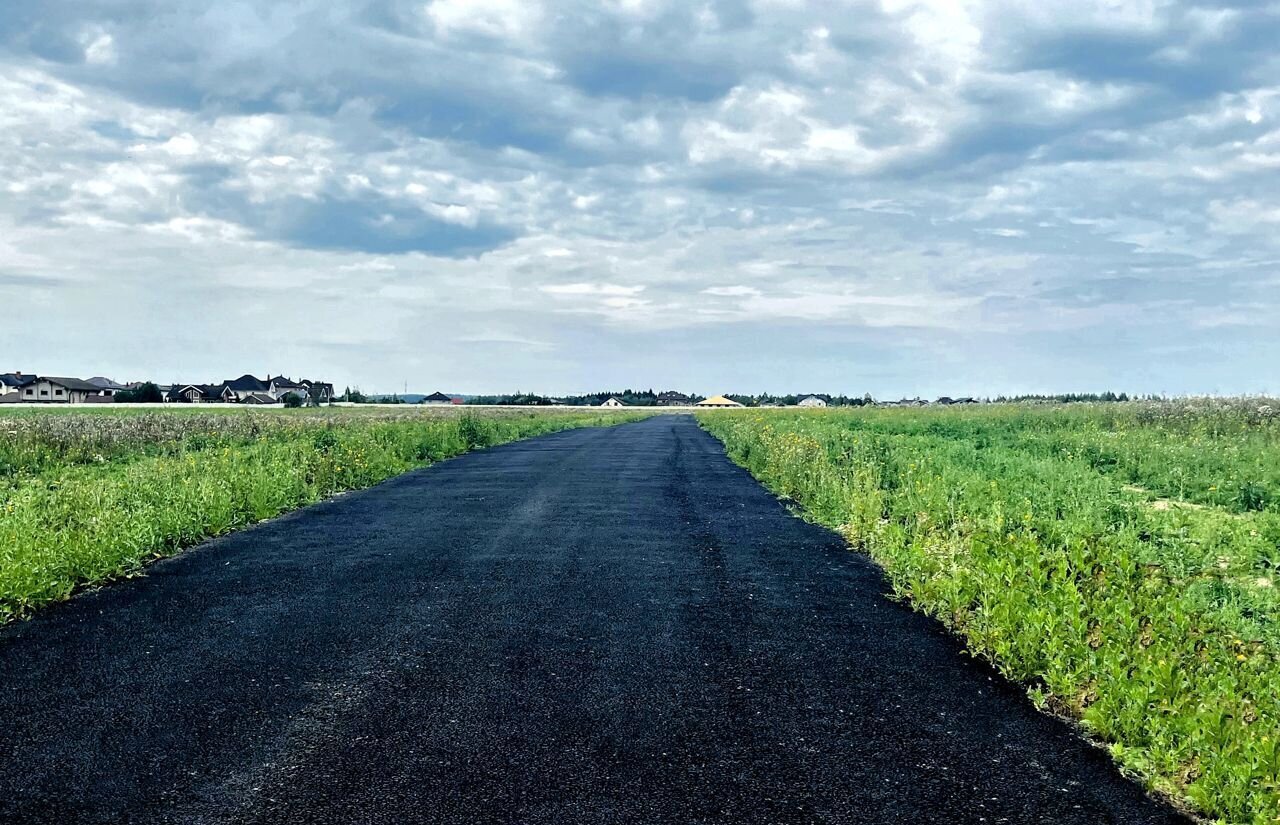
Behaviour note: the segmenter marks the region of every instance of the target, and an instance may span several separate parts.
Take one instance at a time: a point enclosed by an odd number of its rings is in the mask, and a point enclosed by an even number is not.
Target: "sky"
[[[0,372],[206,382],[250,372],[320,378],[373,391],[564,393],[630,387],[700,392],[827,392],[890,397],[1110,390],[1177,394],[1280,392],[1280,2],[780,0],[262,0],[48,0],[0,4]]]

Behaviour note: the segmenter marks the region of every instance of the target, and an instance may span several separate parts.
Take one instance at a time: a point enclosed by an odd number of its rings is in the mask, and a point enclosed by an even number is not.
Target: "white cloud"
[[[207,318],[208,368],[271,352],[368,389],[403,380],[402,365],[455,372],[426,382],[508,389],[518,379],[569,392],[642,363],[681,374],[782,364],[810,387],[859,375],[824,369],[811,352],[871,350],[890,360],[909,339],[924,355],[894,369],[926,380],[932,363],[1010,359],[1029,371],[1078,378],[1045,366],[1055,351],[1113,341],[1076,359],[1103,377],[1206,330],[1237,349],[1227,378],[1245,388],[1275,351],[1255,320],[1280,313],[1273,275],[1280,252],[1274,173],[1280,166],[1280,91],[1267,35],[1280,33],[1274,9],[1201,7],[1177,0],[1064,2],[853,0],[840,8],[798,0],[718,4],[647,0],[549,4],[508,0],[438,0],[385,10],[334,0],[322,16],[293,5],[248,0],[199,13],[142,0],[135,16],[99,14],[53,0],[34,31],[16,32],[0,49],[0,302],[57,300],[62,311],[40,330],[0,330],[0,349],[37,371],[102,372],[79,363],[86,351],[170,373],[189,367],[112,329],[87,338],[105,309],[159,330],[176,310]],[[247,305],[267,323],[230,342],[213,333],[240,322]],[[36,36],[69,45],[65,63],[26,51]],[[503,359],[482,360],[455,346],[468,335],[474,345],[502,347]],[[1220,379],[1221,369],[1190,365],[1185,388]],[[776,340],[777,361],[755,344]]]
[[[425,12],[440,33],[446,37],[459,33],[471,33],[501,38],[514,39],[527,35],[540,21],[541,11],[539,4],[530,0],[432,0],[426,5]]]
[[[117,59],[113,37],[106,33],[99,33],[88,42],[85,48],[84,57],[88,64],[101,66],[114,64]]]
[[[554,295],[579,296],[583,295],[624,297],[637,295],[644,290],[645,286],[626,286],[617,284],[601,283],[584,283],[554,284],[539,287],[544,292]]]

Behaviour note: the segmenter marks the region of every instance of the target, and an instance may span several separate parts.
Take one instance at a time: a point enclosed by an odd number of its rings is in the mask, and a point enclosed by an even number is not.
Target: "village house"
[[[329,404],[335,396],[333,385],[327,382],[314,381],[304,378],[299,380],[298,383],[307,389],[307,393],[313,402],[319,404]]]
[[[699,402],[695,406],[702,408],[740,408],[745,405],[721,395],[708,398]]]
[[[268,388],[267,392],[274,398],[282,401],[287,396],[291,394],[298,396],[300,401],[305,401],[309,394],[309,387],[302,383],[280,376],[273,378],[269,376],[267,382]]]
[[[238,378],[223,382],[223,386],[231,393],[230,401],[237,402],[242,402],[249,397],[255,394],[268,394],[269,388],[266,382],[250,374],[244,374]]]
[[[674,391],[665,391],[658,394],[656,402],[658,406],[689,406],[691,403],[691,398],[687,395]]]
[[[227,403],[233,400],[235,394],[226,387],[225,384],[175,384],[168,388],[163,399],[168,403]]]
[[[610,397],[601,404],[600,407],[615,408],[623,407],[625,406],[617,397]]]
[[[802,407],[810,408],[827,407],[827,401],[817,396],[808,396],[798,402],[797,406]]]
[[[440,392],[435,392],[426,396],[422,399],[421,403],[427,405],[453,405],[453,398]]]
[[[36,376],[33,381],[24,385],[20,392],[20,400],[25,403],[59,403],[74,404],[111,402],[113,398],[103,395],[100,387],[80,379],[65,377]]]
[[[25,375],[20,372],[0,374],[0,403],[16,403],[22,401],[22,390],[35,381],[35,376]]]
[[[334,396],[332,384],[304,379],[296,381],[281,376],[269,377],[265,381],[247,373],[237,379],[211,384],[177,383],[157,386],[165,403],[240,403],[277,404],[291,394],[298,396],[299,400],[322,404],[329,404]],[[114,402],[120,392],[139,389],[145,382],[122,384],[101,375],[85,380],[75,378],[31,375],[16,371],[0,374],[0,403],[60,403],[73,404]]]
[[[85,380],[90,384],[94,385],[100,389],[100,394],[104,397],[113,398],[117,392],[126,389],[126,386],[106,377],[100,376],[95,376]]]
[[[332,384],[304,379],[296,381],[283,376],[269,376],[265,379],[260,379],[251,374],[245,374],[237,378],[213,384],[176,383],[163,389],[166,403],[232,403],[273,404],[281,402],[290,395],[294,395],[304,402],[310,400],[318,404],[329,404],[333,397]]]

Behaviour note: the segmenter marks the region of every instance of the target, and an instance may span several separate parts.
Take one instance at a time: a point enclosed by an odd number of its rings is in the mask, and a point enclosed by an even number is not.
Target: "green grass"
[[[1126,767],[1157,789],[1227,822],[1280,822],[1280,466],[1280,423],[1274,402],[1249,401],[1030,408],[1009,406],[930,410],[733,411],[699,414],[703,426],[726,443],[730,455],[778,493],[793,499],[806,515],[839,531],[883,565],[896,592],[961,635],[970,648],[1025,684],[1037,702],[1075,718]]]
[[[477,448],[574,427],[614,424],[642,417],[635,412],[396,410],[245,411],[228,408],[224,411],[94,411],[90,413],[21,411],[0,413],[0,623],[23,617],[42,605],[67,598],[79,587],[139,573],[145,563],[203,540],[345,491],[370,486],[400,473]]]

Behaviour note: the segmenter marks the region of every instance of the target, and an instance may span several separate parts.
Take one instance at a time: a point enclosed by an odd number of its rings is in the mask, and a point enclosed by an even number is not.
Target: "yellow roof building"
[[[727,398],[723,396],[715,396],[696,403],[696,406],[701,407],[735,408],[745,406],[740,403]]]

